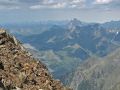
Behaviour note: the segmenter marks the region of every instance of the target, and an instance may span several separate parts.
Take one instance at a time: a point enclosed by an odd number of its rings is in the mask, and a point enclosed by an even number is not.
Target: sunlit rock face
[[[0,29],[0,90],[70,90],[62,85],[59,80],[54,80],[49,73],[48,70],[45,65],[38,61],[33,58],[32,58],[31,54],[27,52],[17,39],[13,36],[9,34],[4,30]]]

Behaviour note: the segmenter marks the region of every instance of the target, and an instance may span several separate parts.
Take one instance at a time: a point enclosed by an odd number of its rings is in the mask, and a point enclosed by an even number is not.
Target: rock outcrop
[[[24,48],[17,39],[13,36],[9,34],[4,30],[1,30],[0,28],[0,90],[70,90],[70,89],[63,86],[59,80],[54,80],[50,74],[49,74],[48,70],[44,64],[43,64],[39,61],[34,59]]]

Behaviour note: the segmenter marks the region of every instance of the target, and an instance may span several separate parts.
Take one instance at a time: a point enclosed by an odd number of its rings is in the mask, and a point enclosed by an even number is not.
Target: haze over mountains
[[[34,56],[35,57],[40,59],[44,63],[45,63],[55,78],[60,79],[65,85],[69,85],[70,86],[75,90],[119,90],[119,82],[120,80],[118,76],[116,76],[120,74],[119,68],[119,64],[118,64],[120,60],[119,56],[120,40],[120,21],[113,21],[100,24],[101,23],[88,23],[82,22],[76,19],[72,19],[74,20],[66,21],[47,22],[41,23],[34,23],[14,25],[8,24],[10,25],[2,25],[5,27],[19,39],[23,42],[23,44]],[[112,78],[111,80],[109,79]]]

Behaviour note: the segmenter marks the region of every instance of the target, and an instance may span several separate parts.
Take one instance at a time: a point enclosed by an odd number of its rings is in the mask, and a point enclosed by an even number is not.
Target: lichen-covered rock
[[[44,65],[39,61],[38,61],[31,57],[31,56],[24,48],[16,38],[8,34],[7,33],[5,30],[0,30],[0,90],[71,90],[63,86],[60,82],[61,81],[54,80],[49,73],[48,70],[45,65]]]

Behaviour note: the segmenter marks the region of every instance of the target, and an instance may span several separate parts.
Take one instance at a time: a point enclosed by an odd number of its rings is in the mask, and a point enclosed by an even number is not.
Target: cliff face
[[[43,65],[40,61],[36,60],[33,58],[31,56],[24,48],[20,43],[21,42],[17,41],[15,37],[10,35],[4,30],[0,30],[0,90],[70,90],[62,85],[59,80],[54,80],[48,72],[48,71],[45,65]]]

